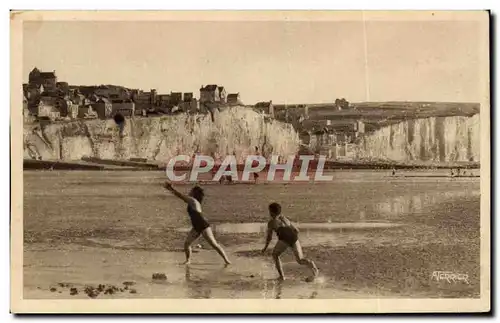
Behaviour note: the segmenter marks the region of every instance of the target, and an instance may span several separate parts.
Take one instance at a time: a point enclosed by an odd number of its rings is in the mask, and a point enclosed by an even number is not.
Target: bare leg
[[[315,278],[318,275],[319,271],[317,267],[313,261],[306,258],[304,258],[302,248],[299,241],[297,241],[292,248],[295,256],[296,260],[299,264],[308,266],[310,268]]]
[[[276,243],[272,254],[275,264],[276,268],[279,274],[281,280],[285,279],[283,270],[280,258],[280,256],[288,247],[288,245],[284,242],[280,240]]]
[[[195,230],[193,229],[191,229],[186,238],[184,245],[184,249],[186,257],[186,260],[184,264],[189,264],[190,262],[192,252],[191,247],[191,246],[194,241],[196,241],[200,234]]]
[[[224,251],[220,245],[217,242],[210,227],[209,227],[204,230],[202,234],[205,239],[212,247],[224,260],[226,264],[227,265],[231,264]]]

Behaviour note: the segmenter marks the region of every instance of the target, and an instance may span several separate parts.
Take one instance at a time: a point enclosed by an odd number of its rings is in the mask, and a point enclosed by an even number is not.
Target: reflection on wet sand
[[[432,194],[426,193],[422,193],[415,195],[407,195],[392,197],[375,205],[375,211],[385,218],[390,219],[399,218],[400,216],[412,213],[418,213],[424,211],[425,209],[442,202],[463,197],[479,196],[479,192],[458,192],[433,192]]]
[[[267,299],[315,299],[319,294],[319,289],[327,287],[325,286],[314,284],[302,285],[301,283],[297,284],[297,283],[293,278],[284,281],[277,279],[264,279],[260,285],[262,298]]]
[[[187,264],[185,267],[185,279],[188,289],[188,297],[196,299],[208,299],[212,297],[212,292],[210,287],[205,285],[202,280],[193,279],[191,267]]]

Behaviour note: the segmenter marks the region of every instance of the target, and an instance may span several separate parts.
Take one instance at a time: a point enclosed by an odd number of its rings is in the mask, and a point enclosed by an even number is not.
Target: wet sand
[[[162,179],[151,172],[111,173],[53,171],[49,172],[25,172],[24,217],[24,298],[89,298],[84,291],[85,286],[109,285],[118,288],[113,294],[98,294],[98,298],[353,298],[380,297],[479,297],[479,183],[477,179],[420,179],[414,182],[387,178],[386,172],[345,172],[337,175],[334,182],[323,185],[300,184],[254,185],[206,185],[207,198],[204,209],[213,226],[217,238],[231,257],[233,265],[225,269],[217,254],[201,239],[197,243],[191,267],[184,266],[183,240],[189,225],[183,205],[158,187]],[[310,272],[296,263],[289,250],[283,257],[285,273],[289,280],[279,284],[270,254],[261,255],[267,204],[273,200],[281,202],[286,215],[299,224],[305,254],[316,261],[321,271],[320,279],[313,283],[303,282]],[[432,281],[432,271],[448,270],[469,275],[470,284]],[[153,273],[166,273],[167,281],[153,281]],[[135,284],[126,289],[122,282],[131,282]],[[71,288],[76,288],[78,294],[71,295]]]

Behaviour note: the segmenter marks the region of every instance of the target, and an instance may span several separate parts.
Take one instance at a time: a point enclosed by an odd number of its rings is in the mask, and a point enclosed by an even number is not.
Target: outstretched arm
[[[173,187],[171,183],[167,182],[165,182],[164,186],[167,190],[171,191],[174,195],[182,200],[186,203],[190,203],[191,199],[190,197],[178,191],[174,188]]]

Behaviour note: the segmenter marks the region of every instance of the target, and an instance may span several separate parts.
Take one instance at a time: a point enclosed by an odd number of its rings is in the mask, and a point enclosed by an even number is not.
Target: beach
[[[217,254],[201,238],[197,243],[191,267],[184,266],[183,240],[190,225],[184,205],[161,187],[166,175],[160,171],[54,171],[24,171],[24,298],[33,299],[59,298],[89,298],[84,288],[97,285],[115,286],[113,293],[100,293],[97,298],[335,298],[428,297],[432,298],[479,297],[479,178],[437,178],[423,175],[440,174],[440,171],[399,171],[394,177],[388,171],[360,170],[330,172],[333,181],[321,184],[280,182],[254,185],[204,185],[207,194],[204,209],[216,236],[231,258],[233,265],[225,268]],[[287,251],[283,258],[286,281],[279,284],[270,253],[261,256],[268,204],[274,201],[281,202],[284,214],[298,225],[305,255],[316,261],[321,273],[314,283],[303,282],[310,273],[294,261],[291,251]],[[468,275],[468,282],[435,281],[432,276],[435,271],[449,271]],[[153,273],[165,273],[166,280],[152,280]],[[178,190],[187,191],[191,185],[182,184]]]

